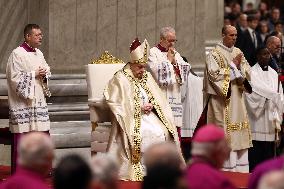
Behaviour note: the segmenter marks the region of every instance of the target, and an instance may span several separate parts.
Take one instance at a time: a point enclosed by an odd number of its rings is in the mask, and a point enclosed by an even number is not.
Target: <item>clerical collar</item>
[[[225,50],[230,52],[230,54],[233,50],[234,46],[230,47],[230,48],[225,46],[222,42],[218,42],[220,43],[216,44]]]
[[[164,47],[159,44],[156,46],[161,52],[168,52],[168,50]]]
[[[36,52],[35,48],[30,47],[26,42],[23,42],[21,46],[19,46],[23,48],[28,52]]]
[[[268,71],[268,65],[262,65],[258,63],[262,70],[264,71]]]

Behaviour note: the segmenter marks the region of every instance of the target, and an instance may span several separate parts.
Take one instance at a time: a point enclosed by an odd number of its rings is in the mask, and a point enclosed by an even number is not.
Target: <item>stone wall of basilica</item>
[[[164,26],[172,26],[176,29],[178,42],[177,49],[181,54],[189,59],[193,67],[203,67],[205,58],[205,41],[218,37],[216,30],[222,21],[222,12],[223,0],[112,0],[11,0],[7,1],[0,1],[0,73],[5,73],[6,63],[11,50],[19,45],[23,39],[23,28],[26,23],[37,23],[42,27],[44,34],[44,42],[41,48],[51,68],[53,73],[84,73],[84,65],[88,64],[92,59],[99,56],[103,51],[107,50],[115,56],[125,61],[128,61],[129,51],[129,45],[137,35],[142,41],[146,37],[152,47],[159,41],[159,29]]]
[[[75,151],[90,158],[90,123],[86,82],[84,66],[100,55],[103,51],[107,50],[115,56],[127,62],[129,54],[129,45],[136,35],[142,40],[146,37],[152,47],[159,41],[159,29],[164,26],[173,26],[177,32],[177,49],[182,55],[187,57],[193,67],[198,70],[201,75],[205,59],[205,46],[211,46],[220,39],[220,32],[223,22],[223,0],[0,0],[0,120],[0,128],[8,126],[8,110],[7,83],[5,77],[5,68],[8,57],[12,50],[22,43],[24,26],[28,23],[36,23],[40,25],[44,34],[44,40],[41,48],[51,68],[53,75],[49,84],[52,95],[48,100],[48,106],[51,122],[51,136],[54,140],[57,148],[56,153],[57,160],[66,153]],[[10,165],[10,145],[0,144],[0,154],[6,154],[0,157],[0,165]]]

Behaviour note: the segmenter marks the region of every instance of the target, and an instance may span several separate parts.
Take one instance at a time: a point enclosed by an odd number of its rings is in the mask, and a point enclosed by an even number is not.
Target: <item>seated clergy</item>
[[[174,141],[180,152],[178,137],[176,127],[173,123],[173,118],[171,109],[165,97],[156,83],[151,74],[145,71],[149,49],[149,45],[146,40],[141,44],[137,37],[130,46],[130,62],[125,65],[122,69],[117,72],[109,82],[104,92],[104,96],[109,107],[115,119],[112,122],[112,129],[107,151],[111,154],[117,156],[116,158],[120,160],[119,164],[120,168],[119,175],[120,179],[125,180],[141,181],[144,175],[143,154],[148,146],[158,142],[169,141]]]

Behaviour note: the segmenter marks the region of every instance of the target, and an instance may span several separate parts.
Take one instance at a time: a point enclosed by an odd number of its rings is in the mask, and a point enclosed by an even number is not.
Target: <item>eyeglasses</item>
[[[41,34],[29,34],[27,35],[33,36],[38,38],[39,37],[43,37],[44,35],[40,33]]]
[[[171,40],[165,39],[168,43],[177,43],[178,40],[176,39],[169,39]]]
[[[237,37],[237,34],[231,34],[227,36],[233,37]]]
[[[41,34],[37,34],[33,36],[37,37],[43,37],[45,35]]]

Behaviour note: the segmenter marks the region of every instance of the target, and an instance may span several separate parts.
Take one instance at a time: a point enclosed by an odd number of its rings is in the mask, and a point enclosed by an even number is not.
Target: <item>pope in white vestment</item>
[[[171,110],[166,98],[162,93],[155,81],[149,72],[145,71],[149,49],[149,45],[146,40],[141,44],[137,38],[132,44],[130,48],[131,61],[115,74],[106,87],[104,92],[104,96],[108,105],[110,108],[113,115],[112,128],[107,151],[119,160],[120,168],[119,175],[121,180],[126,180],[141,181],[145,173],[145,169],[143,161],[143,155],[146,149],[152,144],[165,141],[174,141],[179,149],[179,143],[177,131],[173,121]]]
[[[267,48],[263,48],[258,50],[257,57],[258,63],[254,65],[251,69],[251,84],[253,92],[250,94],[246,93],[246,104],[248,112],[251,127],[253,147],[249,149],[249,158],[250,170],[253,170],[256,165],[268,159],[273,158],[275,151],[275,141],[279,139],[277,133],[281,130],[280,126],[282,122],[283,108],[283,91],[282,86],[280,82],[278,82],[278,76],[277,72],[268,65],[270,57],[270,54]]]

